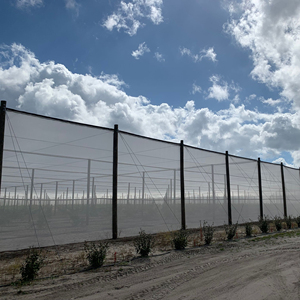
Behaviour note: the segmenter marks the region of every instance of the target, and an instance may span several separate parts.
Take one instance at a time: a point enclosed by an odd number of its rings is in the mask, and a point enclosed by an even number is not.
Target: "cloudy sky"
[[[8,107],[55,117],[108,127],[119,124],[119,129],[156,138],[177,141],[183,139],[185,143],[203,148],[249,157],[275,162],[283,161],[290,165],[300,167],[300,0],[242,0],[238,1],[172,0],[2,0],[0,4],[0,97],[8,102]]]

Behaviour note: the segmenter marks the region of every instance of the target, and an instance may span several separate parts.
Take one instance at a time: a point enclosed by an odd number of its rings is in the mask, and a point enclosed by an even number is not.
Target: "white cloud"
[[[260,101],[265,104],[272,106],[277,106],[282,103],[282,100],[278,99],[277,100],[273,100],[272,98],[265,99],[262,97],[260,97]]]
[[[43,0],[17,0],[16,3],[16,7],[20,9],[35,7],[39,7],[43,5]]]
[[[145,42],[144,42],[139,45],[137,50],[133,51],[131,55],[136,59],[138,60],[139,58],[145,54],[145,53],[150,52],[150,50],[147,46]]]
[[[76,0],[65,0],[66,6],[66,8],[72,11],[78,16],[79,14],[79,9],[80,7],[79,2],[78,4]]]
[[[142,96],[134,97],[129,95],[122,89],[126,84],[116,76],[103,73],[99,76],[77,74],[70,71],[63,65],[50,61],[41,63],[31,52],[21,45],[14,44],[10,46],[2,46],[0,50],[1,59],[0,68],[0,86],[2,98],[8,101],[7,107],[13,108],[17,107],[25,111],[112,128],[114,124],[119,124],[120,129],[160,139],[171,138],[177,142],[183,139],[187,144],[222,152],[228,151],[233,154],[256,158],[260,156],[263,160],[279,158],[282,151],[290,151],[295,163],[300,162],[300,154],[298,142],[300,138],[300,113],[285,113],[265,114],[255,111],[247,110],[244,105],[236,106],[232,104],[226,109],[214,112],[207,108],[196,108],[193,101],[188,101],[184,107],[172,107],[166,103],[155,105]],[[220,85],[220,79],[212,78],[213,83]],[[225,96],[220,92],[221,98]],[[227,85],[229,90],[231,85]]]
[[[233,36],[239,45],[250,50],[252,54],[253,68],[251,74],[254,79],[266,84],[270,87],[280,89],[282,98],[293,102],[294,106],[300,108],[300,83],[298,79],[300,76],[300,2],[297,0],[281,1],[275,0],[266,1],[262,0],[245,0],[237,2],[233,2],[237,8],[236,10],[229,10],[232,16],[230,22],[226,24],[225,30]]]
[[[162,62],[166,61],[165,60],[163,56],[163,55],[158,52],[155,52],[154,56],[157,60],[157,61]]]
[[[223,86],[219,84],[220,78],[217,76],[213,76],[209,78],[211,79],[210,80],[213,84],[208,90],[208,94],[207,98],[213,98],[219,101],[227,100],[229,97],[229,88],[227,82],[223,82]]]
[[[207,58],[214,62],[216,62],[217,61],[216,56],[216,54],[213,47],[210,48],[201,50],[199,53],[200,54],[193,54],[190,49],[186,48],[179,48],[180,52],[182,56],[186,55],[192,58],[195,63],[197,62],[201,62],[203,58]]]
[[[194,83],[193,86],[192,90],[192,94],[201,93],[202,92],[202,88]]]
[[[116,11],[107,17],[103,24],[104,27],[111,31],[115,28],[119,31],[122,29],[128,34],[132,36],[136,34],[138,29],[145,25],[140,21],[143,19],[148,19],[152,21],[156,25],[157,25],[163,22],[162,11],[163,0],[132,0],[132,2],[127,2],[121,1]]]

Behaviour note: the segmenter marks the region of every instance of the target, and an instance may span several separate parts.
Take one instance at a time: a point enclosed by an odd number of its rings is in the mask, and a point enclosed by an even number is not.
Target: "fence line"
[[[285,217],[300,214],[299,196],[300,188],[300,176],[299,169],[279,165],[231,155],[227,151],[222,153],[185,145],[183,141],[176,143],[140,136],[119,130],[117,125],[112,129],[71,122],[8,109],[5,101],[1,101],[0,120],[0,250],[13,250],[36,244],[47,245],[54,240],[57,244],[104,238],[134,235],[142,228],[154,232],[197,227],[202,219],[218,225],[225,223],[244,222],[268,215]]]

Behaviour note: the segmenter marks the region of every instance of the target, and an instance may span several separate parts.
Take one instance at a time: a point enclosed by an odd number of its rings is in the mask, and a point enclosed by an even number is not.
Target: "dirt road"
[[[90,300],[99,299],[167,299],[177,300],[200,299],[229,299],[233,300],[248,299],[300,299],[300,237],[296,235],[289,237],[285,235],[280,237],[263,236],[259,238],[245,239],[229,242],[218,242],[213,245],[187,249],[183,251],[169,251],[158,255],[154,255],[146,259],[137,258],[127,263],[123,263],[116,266],[110,266],[94,271],[89,271],[47,279],[39,280],[28,286],[9,286],[0,288],[0,299],[86,299]]]

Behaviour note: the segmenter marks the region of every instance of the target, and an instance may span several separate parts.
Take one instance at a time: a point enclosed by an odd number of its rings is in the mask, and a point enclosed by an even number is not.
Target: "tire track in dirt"
[[[197,264],[188,270],[175,275],[165,280],[162,277],[162,282],[151,285],[151,280],[149,280],[147,288],[131,293],[131,295],[129,290],[125,299],[162,299],[171,292],[200,275],[223,265],[235,263],[239,261],[253,258],[264,255],[269,255],[270,251],[273,253],[292,252],[299,251],[299,249],[292,241],[281,246],[280,242],[275,245],[269,245],[270,249],[264,249],[263,246],[257,244],[253,246],[248,244],[239,245],[227,243],[222,244],[227,250],[222,252],[217,246],[211,247],[204,247],[177,252],[176,250],[166,254],[166,256],[154,257],[147,259],[137,259],[133,260],[127,270],[113,270],[109,275],[102,270],[96,273],[86,272],[80,279],[75,277],[78,274],[68,275],[66,281],[75,280],[72,282],[65,282],[60,278],[50,287],[32,286],[28,288],[24,289],[25,295],[19,295],[18,298],[23,299],[31,299],[35,298],[42,299],[47,299],[51,298],[60,299],[70,299],[71,294],[76,298],[86,297],[95,294],[95,287],[101,290],[105,290],[105,283],[118,283],[118,287],[113,287],[117,290],[126,287],[130,288],[130,281],[133,275],[143,282],[143,276],[137,276],[140,274],[146,274],[152,270],[158,268],[166,269],[172,267],[176,261],[184,264],[184,260],[190,257],[195,258],[201,257],[201,259]],[[203,260],[209,258],[207,263]],[[8,298],[13,294],[7,294]],[[238,255],[237,251],[242,252]],[[74,282],[76,279],[81,281]]]

